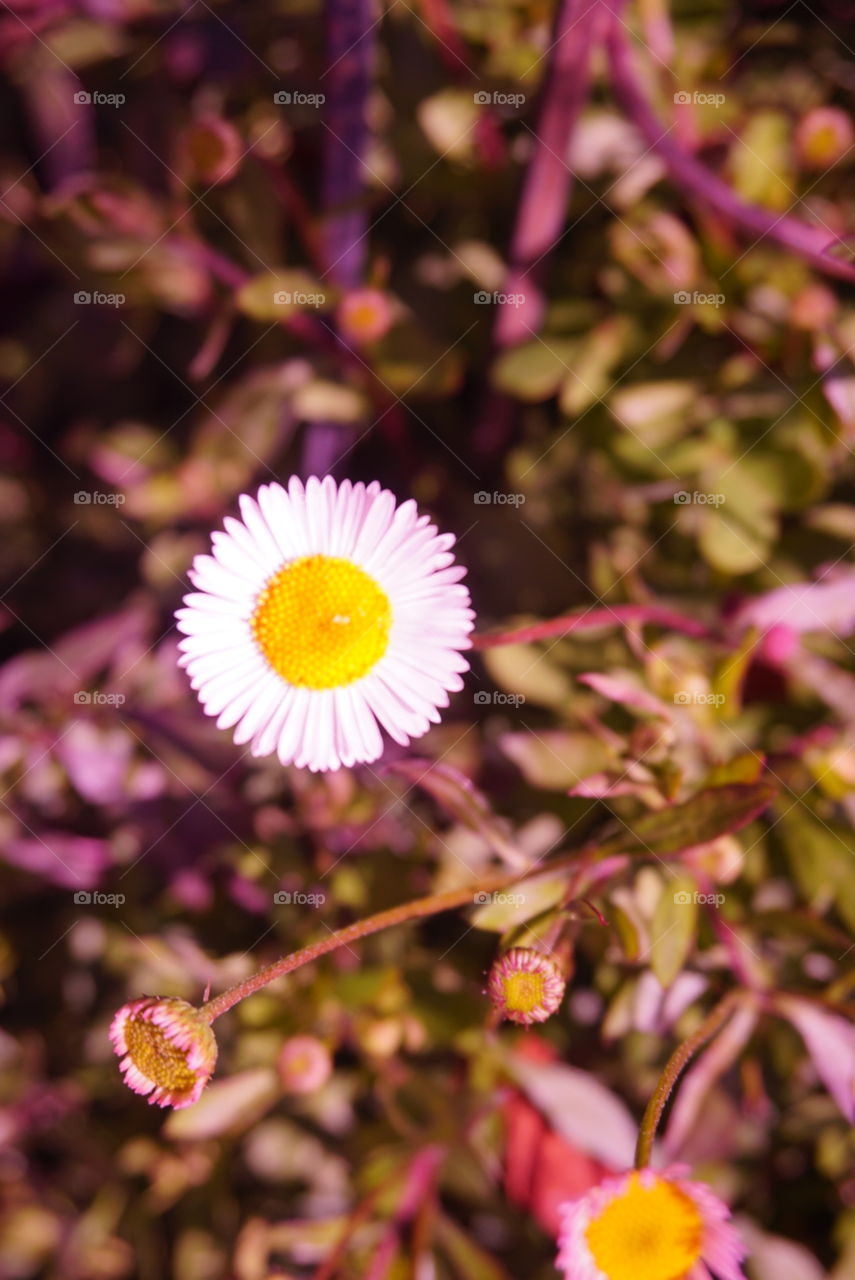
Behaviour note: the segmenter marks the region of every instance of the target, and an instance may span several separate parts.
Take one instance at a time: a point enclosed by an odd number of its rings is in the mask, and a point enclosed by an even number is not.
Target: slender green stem
[[[200,1011],[210,1023],[240,1001],[271,982],[339,948],[390,927],[468,905],[477,904],[481,896],[505,889],[526,878],[575,866],[583,853],[590,854],[590,846],[585,850],[577,850],[546,865],[495,873],[463,887],[403,903],[356,922],[272,963],[206,1003]]]
[[[650,1163],[653,1144],[660,1119],[668,1099],[680,1075],[693,1056],[716,1034],[733,1012],[745,995],[740,991],[731,991],[714,1007],[699,1028],[678,1047],[669,1059],[660,1077],[658,1085],[647,1106],[640,1129],[636,1150],[635,1167],[640,1170]]]

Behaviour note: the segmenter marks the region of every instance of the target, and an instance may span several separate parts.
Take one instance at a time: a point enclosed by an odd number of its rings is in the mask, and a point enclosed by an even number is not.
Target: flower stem
[[[240,1001],[277,979],[329,953],[367,936],[397,925],[478,902],[480,897],[507,888],[528,877],[575,866],[581,856],[590,855],[591,849],[590,845],[584,850],[577,850],[546,865],[499,872],[457,889],[408,901],[356,922],[293,953],[280,958],[243,981],[207,1002],[199,1011],[210,1023]]]
[[[720,1029],[743,998],[742,991],[731,991],[714,1007],[699,1028],[678,1047],[668,1061],[660,1077],[658,1085],[647,1106],[639,1132],[635,1158],[635,1169],[641,1169],[649,1165],[655,1136],[665,1105],[681,1073],[693,1057]]]
[[[700,622],[659,606],[638,604],[619,604],[589,609],[532,624],[528,626],[473,636],[473,649],[481,650],[508,644],[530,643],[556,636],[613,625],[626,625],[634,622],[655,625],[699,638],[710,638],[710,630]]]

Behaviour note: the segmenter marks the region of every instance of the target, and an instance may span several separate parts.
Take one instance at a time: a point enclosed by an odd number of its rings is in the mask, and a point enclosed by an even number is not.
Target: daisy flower
[[[564,996],[566,980],[559,966],[549,956],[529,948],[513,948],[495,961],[488,977],[487,994],[504,1019],[524,1025],[545,1021],[558,1009]]]
[[[729,1220],[729,1209],[704,1185],[686,1179],[687,1167],[675,1166],[658,1173],[648,1168],[605,1180],[579,1199],[561,1206],[562,1223],[557,1264],[567,1280],[712,1280],[745,1280],[740,1264],[746,1252]]]
[[[214,1071],[217,1058],[217,1044],[210,1025],[195,1007],[180,998],[143,997],[126,1004],[116,1013],[109,1032],[112,1045],[120,1060],[120,1069],[127,1085],[139,1094],[148,1095],[149,1104],[180,1109],[196,1102]]]
[[[239,499],[242,519],[225,518],[225,531],[212,534],[212,555],[197,555],[189,575],[198,592],[188,595],[176,616],[183,633],[181,661],[204,708],[222,728],[233,728],[236,744],[250,743],[255,756],[277,753],[281,762],[320,771],[377,760],[383,750],[381,727],[401,746],[424,734],[462,682],[474,616],[462,569],[452,557],[453,534],[440,534],[412,500],[401,503],[379,485],[311,479],[304,485],[293,476],[286,489],[275,482]]]

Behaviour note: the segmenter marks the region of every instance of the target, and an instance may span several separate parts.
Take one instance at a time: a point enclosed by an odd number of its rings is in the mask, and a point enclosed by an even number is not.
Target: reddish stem
[[[698,638],[711,638],[711,630],[703,624],[667,609],[656,606],[630,604],[610,606],[567,615],[514,629],[473,636],[473,649],[481,650],[504,645],[528,643],[612,625],[625,625],[635,621],[658,626]]]

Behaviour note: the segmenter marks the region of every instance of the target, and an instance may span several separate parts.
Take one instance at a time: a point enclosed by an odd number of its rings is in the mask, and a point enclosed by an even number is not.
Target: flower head
[[[823,171],[837,163],[851,150],[855,141],[855,133],[850,117],[841,109],[831,106],[821,106],[812,109],[801,119],[796,129],[795,140],[800,159],[807,168]]]
[[[393,319],[392,307],[388,296],[379,290],[371,288],[362,288],[346,294],[339,305],[336,317],[339,329],[343,337],[355,346],[359,346],[372,343],[383,337],[389,329]]]
[[[676,1166],[658,1173],[646,1168],[606,1180],[585,1195],[560,1207],[562,1218],[557,1265],[567,1280],[709,1280],[712,1274],[720,1280],[745,1280],[740,1264],[746,1252],[729,1220],[729,1209],[704,1185],[685,1179],[686,1167]]]
[[[129,1087],[147,1097],[150,1104],[183,1108],[197,1101],[213,1072],[217,1058],[216,1040],[209,1024],[195,1007],[178,998],[143,997],[125,1004],[116,1014],[111,1025],[110,1036],[115,1052],[121,1058],[120,1068]]]
[[[465,573],[450,553],[454,535],[440,534],[410,499],[397,507],[394,496],[376,483],[336,483],[331,477],[262,486],[256,497],[240,497],[241,521],[227,517],[224,532],[214,532],[212,554],[197,556],[189,576],[198,589],[178,612],[182,658],[204,709],[259,757],[277,752],[281,762],[320,771],[376,760],[383,750],[380,726],[401,746],[426,732],[469,667],[460,651],[469,647],[473,617],[468,590],[460,581]]]
[[[289,1038],[282,1047],[278,1059],[278,1070],[283,1087],[287,1092],[295,1094],[308,1094],[320,1089],[328,1080],[332,1072],[332,1062],[328,1049],[321,1041],[310,1035],[299,1035]]]
[[[546,1020],[561,1005],[566,985],[565,977],[557,963],[547,955],[533,949],[517,947],[510,950],[494,962],[488,978],[487,993],[497,1009],[505,1019],[525,1025]]]

